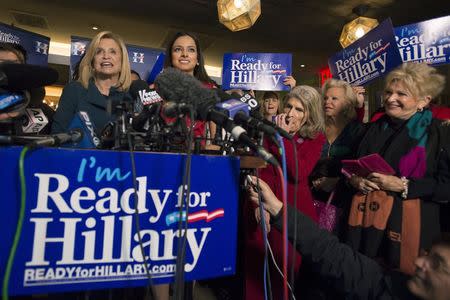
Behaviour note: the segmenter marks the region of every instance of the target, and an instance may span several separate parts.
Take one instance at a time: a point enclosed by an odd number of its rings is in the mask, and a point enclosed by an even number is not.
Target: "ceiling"
[[[164,48],[166,40],[175,32],[181,30],[194,32],[199,36],[203,47],[206,63],[212,66],[221,67],[223,52],[290,52],[294,54],[293,67],[296,78],[301,82],[315,75],[319,68],[326,66],[328,57],[341,49],[338,40],[343,25],[357,16],[351,12],[354,7],[360,4],[367,4],[371,7],[364,16],[377,18],[380,22],[390,16],[395,27],[450,14],[450,0],[431,0],[427,1],[409,0],[371,0],[367,1],[353,0],[261,0],[262,14],[253,27],[248,30],[232,33],[217,21],[216,0],[67,0],[10,0],[10,3],[4,3],[0,12],[0,21],[51,37],[52,41],[69,43],[71,35],[91,37],[97,33],[91,29],[92,25],[99,26],[101,30],[110,30],[122,36],[127,43],[157,48]],[[24,12],[44,17],[44,28],[31,27],[19,24],[13,16],[14,11]],[[299,64],[305,64],[306,68],[301,69]]]

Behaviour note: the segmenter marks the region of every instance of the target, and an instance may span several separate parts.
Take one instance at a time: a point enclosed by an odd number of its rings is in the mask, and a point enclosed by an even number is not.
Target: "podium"
[[[133,182],[129,152],[43,148],[27,153],[24,165],[26,193],[26,203],[24,223],[10,278],[9,295],[33,294],[140,286],[148,285],[144,262],[148,265],[154,284],[173,282],[179,234],[178,222],[181,217],[189,222],[185,233],[187,238],[185,267],[185,280],[190,281],[232,275],[236,270],[237,232],[240,158],[236,157],[193,155],[191,166],[191,186],[188,211],[179,212],[182,181],[186,154],[172,154],[135,152],[139,229],[146,259],[142,256],[137,235]],[[0,244],[0,276],[3,277],[17,222],[21,195],[18,164],[21,147],[0,148],[1,178],[0,187],[3,195],[0,207],[0,222],[3,240]]]

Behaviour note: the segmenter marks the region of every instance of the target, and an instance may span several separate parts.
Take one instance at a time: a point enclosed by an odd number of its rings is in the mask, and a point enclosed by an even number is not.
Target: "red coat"
[[[286,153],[288,203],[294,206],[294,193],[297,194],[297,208],[317,222],[317,217],[308,183],[308,177],[319,158],[325,139],[324,134],[319,134],[315,139],[304,139],[296,135],[294,139],[297,151],[298,165],[298,180],[297,189],[295,192],[295,162],[292,142],[284,139],[284,145]],[[246,270],[246,299],[264,299],[263,276],[263,265],[264,249],[261,229],[257,226],[254,217],[254,209],[249,206],[247,213],[247,228],[245,264]],[[267,182],[275,194],[280,200],[282,199],[281,186],[280,180],[274,167],[268,166],[267,168],[260,170],[260,178]],[[279,267],[282,268],[282,233],[273,229],[268,235],[268,239]],[[270,272],[272,280],[272,290],[274,299],[281,299],[282,295],[282,280],[275,269],[271,269]],[[276,145],[266,142],[265,147],[281,162]],[[294,248],[288,243],[288,269],[295,263],[292,259]],[[297,273],[301,263],[301,258],[300,253],[296,252],[295,271]]]

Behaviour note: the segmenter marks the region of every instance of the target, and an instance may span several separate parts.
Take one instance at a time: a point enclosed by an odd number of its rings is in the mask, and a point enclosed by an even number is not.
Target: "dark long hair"
[[[197,37],[191,33],[187,32],[177,32],[169,41],[166,47],[165,59],[164,64],[164,68],[173,67],[172,60],[172,49],[173,45],[178,38],[183,36],[187,36],[191,37],[194,41],[197,49],[197,57],[198,65],[195,66],[194,71],[194,77],[200,81],[206,83],[215,83],[208,75],[204,67],[204,60],[201,49],[199,41]]]

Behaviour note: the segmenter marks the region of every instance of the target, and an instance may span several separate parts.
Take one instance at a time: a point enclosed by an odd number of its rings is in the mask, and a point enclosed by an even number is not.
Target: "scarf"
[[[414,260],[418,255],[421,244],[421,232],[429,233],[421,214],[423,207],[421,199],[402,199],[400,194],[381,190],[372,192],[367,194],[357,193],[353,196],[349,218],[348,243],[355,249],[370,257],[381,257],[388,266],[399,269],[403,272],[410,274],[414,272]],[[432,121],[431,111],[426,110],[416,113],[408,120],[394,120],[387,116],[384,116],[371,126],[362,140],[358,152],[358,157],[378,152],[396,171],[396,176],[411,179],[419,179],[431,174],[433,168],[430,157],[431,153],[436,151],[436,143],[429,143],[429,128]]]

